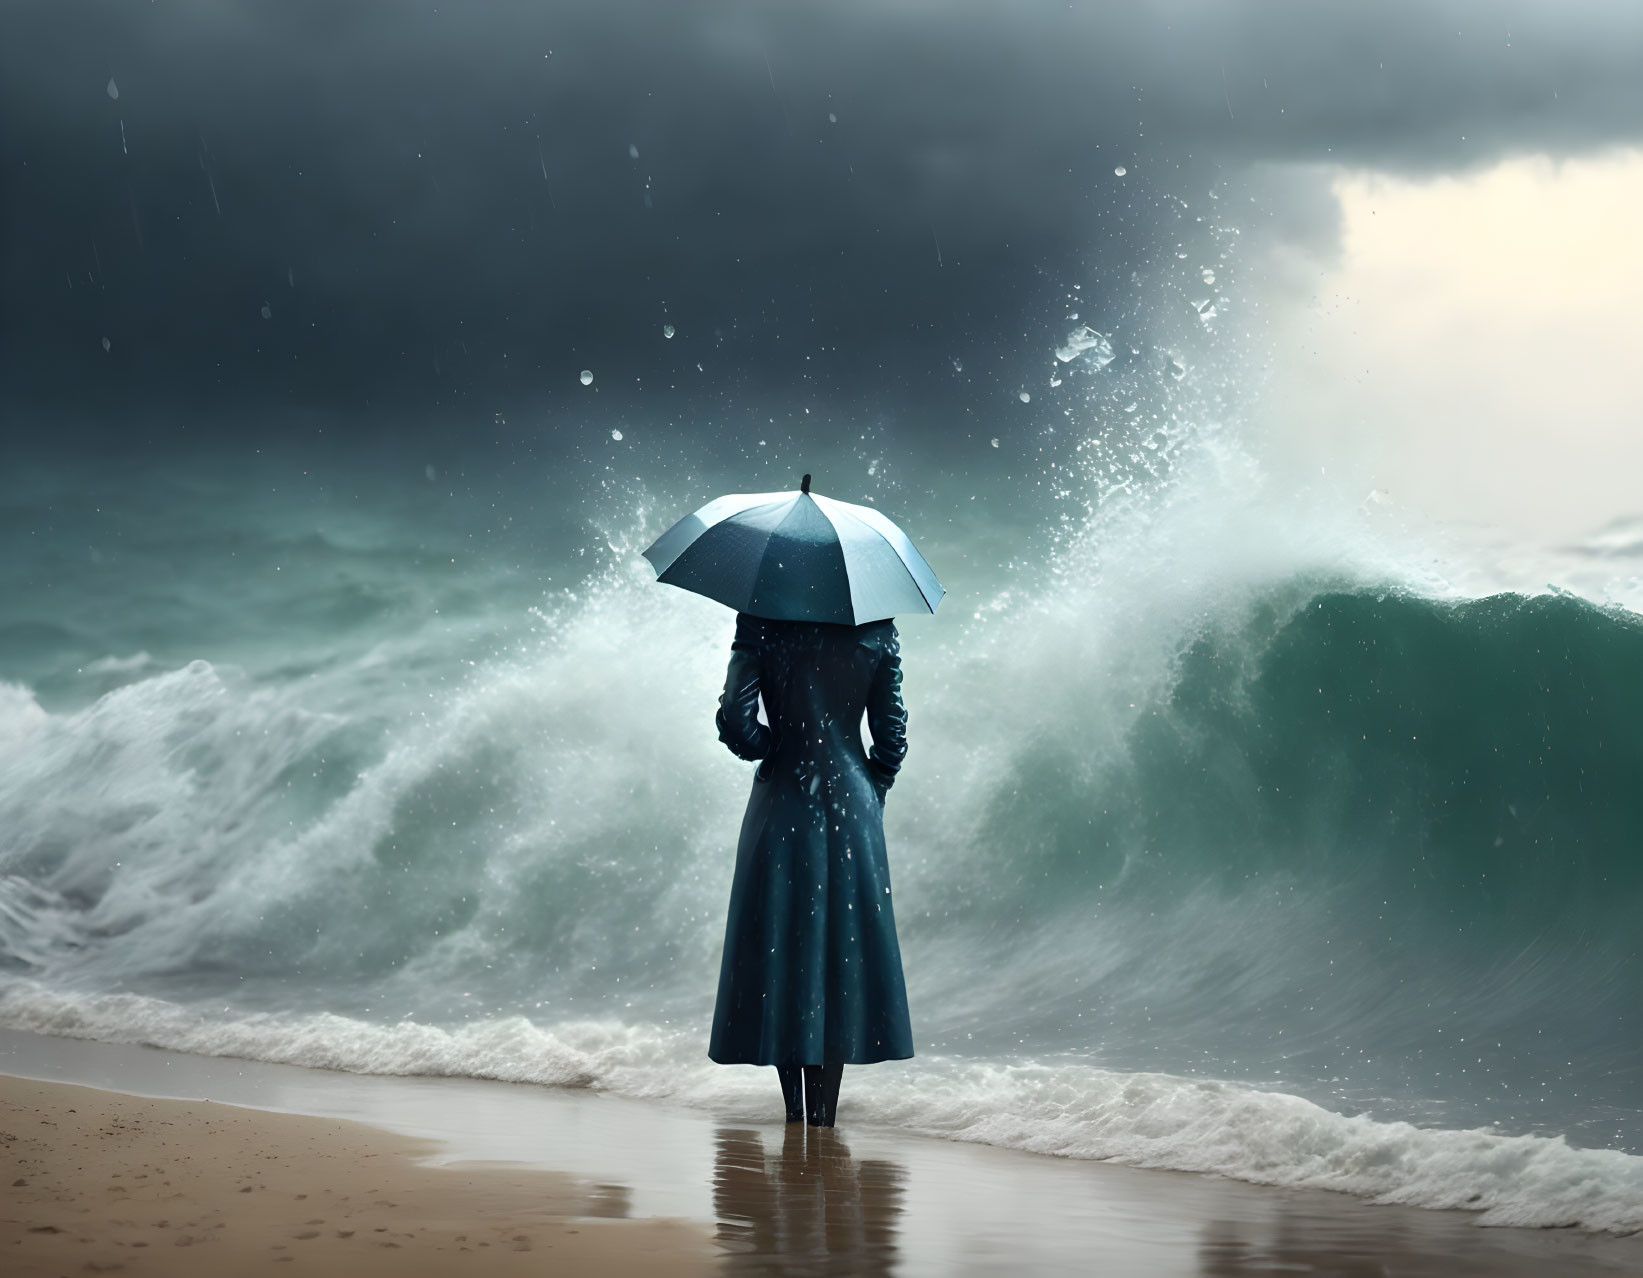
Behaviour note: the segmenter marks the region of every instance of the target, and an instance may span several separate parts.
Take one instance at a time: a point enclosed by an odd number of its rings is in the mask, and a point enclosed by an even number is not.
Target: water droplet
[[[437,472],[435,467],[431,463],[425,465],[424,472],[426,477],[429,482],[435,482],[437,478]]]
[[[265,301],[260,308],[260,313],[263,319],[267,320],[271,319],[272,313],[270,304]]]
[[[118,100],[119,96],[119,90],[117,85],[112,77],[107,81],[106,90],[108,97],[113,100]]]
[[[829,112],[828,118],[830,123],[837,124],[837,117],[835,113]]]
[[[101,345],[105,352],[109,352],[111,349],[111,340],[105,336],[101,340]]]
[[[580,374],[580,383],[585,386],[591,385],[594,379],[593,372],[589,369],[583,369]]]
[[[1185,377],[1187,371],[1185,366],[1173,358],[1169,358],[1165,369],[1174,380],[1179,381]]]
[[[1000,442],[998,438],[995,437],[990,440],[991,447],[996,449],[1000,447]]]
[[[1062,379],[1058,376],[1052,376],[1049,383],[1050,387],[1059,387],[1062,383]]]
[[[1204,267],[1201,272],[1202,281],[1207,285],[1214,285],[1216,277],[1214,270],[1208,267]]]
[[[675,334],[675,327],[671,324],[665,324],[662,331],[665,339],[669,339],[673,338]]]
[[[954,357],[951,362],[955,372],[961,373],[964,367],[962,359],[957,357]]]
[[[1123,411],[1126,413],[1133,413],[1137,411],[1138,403],[1133,401],[1126,405]]]
[[[628,148],[628,153],[631,159],[637,159],[639,156],[639,152],[636,144],[630,144]]]
[[[1127,168],[1123,164],[1115,167],[1114,172],[1117,177],[1122,177],[1127,175]]]
[[[1021,390],[1018,395],[1019,400],[1024,404],[1030,402],[1031,398],[1030,393],[1024,390]]]
[[[1097,369],[1104,368],[1116,358],[1108,338],[1086,325],[1082,325],[1067,334],[1066,343],[1055,351],[1056,358],[1063,362],[1069,362],[1087,352]]]
[[[616,441],[620,441],[624,438],[623,433],[620,429],[615,429],[613,428],[611,432],[611,438]]]

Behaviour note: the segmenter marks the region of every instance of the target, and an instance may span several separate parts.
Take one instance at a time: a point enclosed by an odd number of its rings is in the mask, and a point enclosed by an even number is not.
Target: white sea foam
[[[849,1120],[935,1137],[1001,1146],[1049,1155],[1216,1174],[1260,1184],[1334,1190],[1389,1204],[1477,1211],[1480,1225],[1566,1227],[1627,1234],[1643,1230],[1643,1158],[1614,1151],[1571,1148],[1562,1138],[1429,1128],[1334,1113],[1300,1097],[1224,1082],[1153,1073],[1122,1073],[1078,1065],[998,1064],[939,1057],[852,1073],[848,1094]],[[739,1118],[763,1117],[773,1108],[774,1084],[763,1070],[718,1067],[701,1059],[701,1035],[653,1025],[588,1020],[543,1026],[517,1015],[448,1029],[419,1023],[375,1024],[333,1015],[212,1017],[203,1011],[130,994],[75,996],[20,980],[0,990],[0,1025],[35,1032],[362,1073],[467,1077],[603,1090],[694,1105]]]

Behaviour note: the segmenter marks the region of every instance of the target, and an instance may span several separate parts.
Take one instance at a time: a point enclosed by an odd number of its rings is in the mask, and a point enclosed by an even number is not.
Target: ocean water
[[[1279,481],[1262,467],[1227,388],[1243,374],[1192,347],[1120,337],[1112,366],[1044,360],[1068,385],[1034,392],[1036,429],[968,466],[931,472],[881,431],[870,447],[832,445],[829,492],[877,502],[912,531],[952,592],[937,616],[902,623],[911,754],[885,817],[919,1057],[847,1073],[843,1116],[939,1136],[1472,1210],[1487,1224],[1643,1229],[1643,965],[1634,924],[1643,903],[1643,634],[1631,544],[1494,556]],[[720,489],[782,486],[780,462],[689,466],[660,423],[593,423],[578,461],[550,468],[519,448],[373,453],[291,445],[26,463],[0,481],[7,558],[0,593],[0,1023],[23,1029],[364,1072],[463,1075],[619,1091],[757,1117],[776,1103],[770,1072],[706,1062],[706,1035],[747,768],[718,746],[711,723],[734,619],[715,604],[655,585],[637,552],[671,520]]]

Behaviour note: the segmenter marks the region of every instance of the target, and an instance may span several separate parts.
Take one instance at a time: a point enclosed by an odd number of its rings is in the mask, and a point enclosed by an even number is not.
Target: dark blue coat
[[[740,758],[760,761],[741,828],[709,1054],[716,1062],[770,1065],[865,1063],[914,1055],[893,911],[882,819],[884,800],[907,750],[897,631],[889,620],[858,626],[765,620],[741,613],[717,720],[721,740]],[[874,745],[868,754],[859,729],[865,709]],[[757,720],[761,693],[769,725]]]

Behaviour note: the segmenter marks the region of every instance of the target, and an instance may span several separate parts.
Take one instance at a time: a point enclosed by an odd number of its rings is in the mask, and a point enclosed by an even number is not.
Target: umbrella
[[[680,520],[643,552],[661,582],[699,593],[740,611],[764,618],[815,621],[857,625],[907,612],[933,612],[945,592],[926,561],[898,526],[877,510],[811,493],[808,473],[797,491],[722,496]]]

